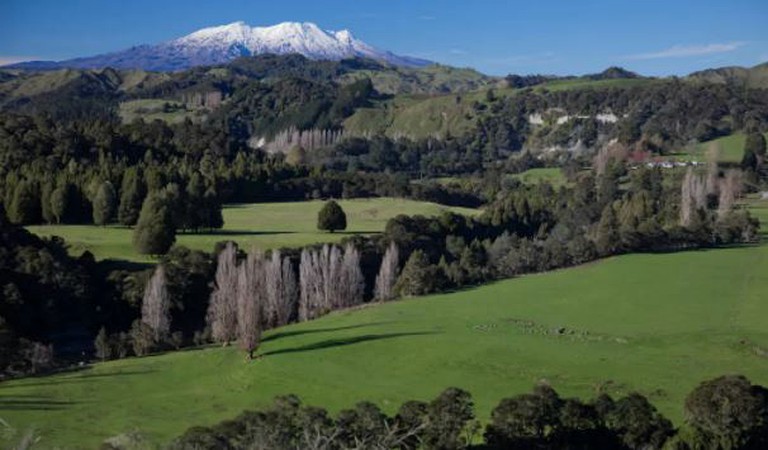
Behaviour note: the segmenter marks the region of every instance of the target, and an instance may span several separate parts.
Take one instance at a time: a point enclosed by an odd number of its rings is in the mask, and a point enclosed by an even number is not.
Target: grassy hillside
[[[720,156],[719,161],[726,163],[740,163],[742,159],[746,135],[740,132],[721,137],[714,140],[696,144],[684,149],[679,153],[671,155],[678,159],[689,161],[698,161],[703,162],[707,160],[707,153],[711,145],[715,145],[719,147],[720,151]],[[768,140],[768,132],[765,135]]]
[[[525,184],[537,184],[540,182],[547,182],[556,187],[558,187],[566,183],[566,180],[561,169],[556,167],[554,168],[538,168],[530,169],[522,173],[511,175],[511,177],[520,181]]]
[[[202,108],[195,109],[191,108],[186,105],[172,100],[154,99],[140,99],[127,101],[120,103],[118,113],[123,123],[131,123],[139,118],[149,122],[156,120],[161,120],[171,124],[183,122],[187,118],[194,120],[198,119],[204,116],[206,110]]]
[[[472,69],[464,68],[457,68],[440,65],[431,65],[426,67],[417,69],[408,68],[388,67],[384,70],[360,70],[345,74],[338,80],[343,83],[364,78],[370,78],[378,92],[385,94],[432,94],[465,92],[475,90],[501,82],[498,78],[485,75]]]
[[[361,135],[368,133],[395,136],[403,135],[416,139],[438,136],[443,137],[450,135],[457,136],[471,131],[477,118],[477,113],[473,107],[474,102],[487,103],[485,99],[488,88],[463,93],[431,96],[419,95],[401,95],[389,100],[381,101],[368,108],[360,108],[344,122],[344,128],[352,134]],[[493,90],[498,97],[513,95],[519,90],[508,88],[502,88]]]
[[[209,234],[177,234],[177,243],[195,249],[211,251],[218,241],[233,240],[245,248],[256,246],[263,248],[297,247],[320,242],[335,242],[352,233],[370,234],[383,231],[388,219],[399,214],[437,215],[445,209],[467,214],[475,214],[477,210],[447,207],[432,203],[398,199],[381,198],[377,199],[343,200],[339,202],[347,215],[348,228],[345,232],[330,234],[316,229],[317,215],[324,202],[320,201],[234,205],[225,208],[223,212],[225,225],[223,229]],[[136,254],[132,244],[132,229],[117,226],[101,227],[86,225],[47,225],[27,227],[30,231],[42,236],[60,235],[69,243],[73,254],[79,254],[86,250],[91,251],[99,259],[125,259],[135,261],[150,261],[151,258]]]
[[[764,88],[768,87],[768,63],[764,63],[750,68],[740,67],[725,67],[706,70],[694,73],[688,76],[688,79],[697,82],[724,83],[744,86],[750,88]]]
[[[637,86],[655,82],[656,80],[644,78],[626,78],[604,79],[596,80],[585,78],[578,78],[574,79],[557,80],[540,85],[535,88],[538,90],[545,90],[554,91],[584,89],[602,89],[606,88],[619,87],[623,88]]]
[[[368,133],[376,134],[381,133],[391,136],[403,135],[418,139],[432,136],[461,135],[472,130],[478,115],[473,106],[476,102],[487,105],[486,94],[492,86],[488,85],[474,91],[433,96],[415,95],[399,95],[392,99],[379,102],[371,107],[359,109],[345,121],[344,126],[349,133],[360,135]],[[603,89],[613,87],[627,87],[656,82],[651,79],[617,79],[595,80],[580,78],[576,79],[557,80],[534,87],[537,91],[547,90],[551,91],[585,89]],[[519,93],[520,89],[505,87],[493,87],[496,97],[508,97]]]
[[[210,348],[100,364],[79,372],[3,383],[0,387],[0,416],[16,427],[38,427],[44,437],[43,447],[93,448],[106,436],[137,429],[156,442],[166,441],[193,424],[211,424],[239,413],[243,409],[266,405],[275,394],[296,393],[309,403],[336,411],[366,398],[392,412],[406,399],[429,399],[449,385],[472,391],[480,418],[484,420],[501,397],[526,392],[537,380],[547,380],[564,395],[590,398],[601,390],[617,395],[637,390],[647,396],[667,415],[680,424],[684,396],[703,379],[726,373],[743,373],[759,384],[768,384],[768,331],[764,325],[768,310],[768,245],[670,254],[623,256],[576,268],[519,278],[456,293],[404,300],[335,314],[268,333],[257,361],[249,362],[235,349]],[[768,201],[754,206],[763,220],[768,220]]]

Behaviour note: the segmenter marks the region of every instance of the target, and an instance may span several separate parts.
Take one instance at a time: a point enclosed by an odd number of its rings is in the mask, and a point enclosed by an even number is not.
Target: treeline
[[[579,264],[605,256],[634,251],[666,251],[754,241],[758,223],[745,212],[734,208],[740,184],[738,173],[720,170],[716,165],[687,175],[670,173],[667,182],[661,169],[629,170],[609,154],[601,154],[597,175],[583,173],[572,177],[573,185],[556,190],[545,183],[537,186],[510,186],[489,175],[491,186],[481,186],[483,196],[495,199],[477,219],[448,214],[435,218],[401,216],[390,221],[383,236],[353,239],[365,282],[363,301],[374,299],[376,277],[387,250],[393,242],[399,254],[390,270],[394,281],[384,298],[437,292],[522,274]],[[268,201],[331,197],[385,196],[411,197],[444,203],[477,206],[481,201],[478,194],[432,184],[412,183],[405,174],[345,172],[291,165],[258,152],[237,152],[232,159],[206,152],[199,160],[162,145],[134,164],[103,151],[85,151],[104,132],[111,130],[135,131],[134,142],[151,142],[152,131],[172,130],[162,125],[113,129],[103,124],[87,130],[28,118],[5,118],[11,120],[9,145],[1,155],[10,158],[16,145],[37,155],[26,162],[3,166],[2,195],[13,223],[120,223],[135,226],[136,245],[145,253],[162,254],[173,244],[176,230],[200,231],[220,226],[222,201]],[[140,312],[148,275],[102,263],[80,268],[88,273],[78,300],[88,312],[81,317],[39,327],[32,336],[17,332],[17,336],[60,347],[88,348],[101,327],[115,355],[135,354],[134,342],[142,343],[142,328],[131,329]],[[167,270],[171,325],[169,345],[178,346],[208,342],[205,317],[218,256],[178,248],[160,261]],[[20,267],[18,257],[5,260],[9,275],[4,285],[3,308],[11,312],[27,304],[42,309],[38,314],[71,318],[61,309],[65,304],[34,296],[35,288],[24,288],[14,297],[14,286],[34,271],[55,279],[50,265]],[[71,133],[71,143],[88,142],[77,150],[41,144]],[[752,167],[764,170],[764,146],[751,144]],[[287,252],[295,277],[299,279],[300,253]],[[14,331],[21,315],[0,313]],[[10,255],[23,250],[11,240],[5,241]],[[71,264],[63,250],[51,250],[65,264]],[[160,142],[172,143],[176,137],[162,132]],[[9,223],[3,224],[9,233],[23,233]],[[55,178],[49,174],[61,170]]]
[[[366,302],[433,293],[479,284],[488,281],[581,264],[608,256],[637,251],[669,251],[755,242],[759,223],[745,211],[733,209],[738,193],[733,173],[687,171],[677,183],[665,183],[661,169],[638,169],[629,176],[629,189],[619,190],[622,165],[611,164],[600,177],[582,176],[575,187],[555,191],[547,184],[515,190],[486,208],[485,212],[476,219],[447,212],[437,217],[399,216],[390,220],[381,236],[347,238],[342,249],[334,246],[277,252],[265,256],[258,252],[240,253],[230,244],[219,249],[215,274],[208,272],[212,291],[188,292],[184,308],[197,313],[184,321],[200,327],[178,329],[173,319],[163,335],[184,329],[181,343],[238,342],[251,354],[257,349],[262,330],[294,321],[310,320],[337,309],[347,308]],[[282,280],[266,295],[266,279]],[[111,331],[109,339],[118,343],[120,329]],[[154,343],[154,349],[170,345],[167,340]],[[276,301],[274,292],[290,292]],[[174,312],[169,304],[164,314],[170,317]],[[238,307],[241,297],[250,309]]]
[[[176,228],[191,231],[217,228],[219,206],[225,202],[286,201],[334,197],[399,196],[463,206],[477,206],[483,201],[478,194],[438,185],[410,184],[410,175],[417,166],[410,164],[394,167],[386,164],[352,169],[352,165],[329,170],[322,156],[289,161],[282,155],[272,155],[248,149],[229,135],[189,122],[173,126],[157,122],[122,125],[97,120],[74,123],[55,122],[43,116],[0,115],[0,196],[12,221],[22,224],[55,223],[135,224],[144,201],[149,193],[168,189],[174,192]]]
[[[448,388],[431,401],[409,401],[402,404],[394,416],[387,415],[373,403],[361,402],[332,416],[323,408],[303,405],[295,395],[277,397],[271,407],[257,411],[246,411],[237,417],[211,427],[191,427],[167,447],[174,450],[229,449],[233,450],[257,448],[282,449],[426,449],[605,449],[689,449],[756,450],[768,447],[768,388],[753,384],[743,376],[724,376],[700,383],[685,399],[685,423],[679,430],[641,394],[633,393],[617,399],[603,393],[589,403],[576,398],[563,398],[548,384],[538,384],[531,393],[502,399],[491,412],[488,424],[483,428],[476,418],[471,394],[458,388]]]
[[[86,342],[92,335],[86,325],[98,323],[102,319],[98,304],[95,299],[100,287],[95,276],[100,271],[92,256],[86,253],[79,258],[73,258],[68,255],[65,243],[59,239],[43,240],[21,228],[9,223],[0,207],[0,377],[42,372],[54,367],[54,344],[58,353],[67,352],[60,344],[66,345],[84,336]],[[68,332],[73,339],[55,341],[54,334]]]

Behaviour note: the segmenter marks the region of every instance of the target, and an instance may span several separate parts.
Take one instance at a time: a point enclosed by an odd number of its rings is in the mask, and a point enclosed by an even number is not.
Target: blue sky
[[[311,21],[327,29],[349,29],[359,38],[372,45],[401,54],[416,56],[455,66],[472,67],[490,74],[520,73],[577,74],[596,72],[614,64],[649,75],[684,74],[705,68],[732,65],[752,66],[768,60],[768,0],[592,0],[508,1],[496,0],[249,0],[130,0],[3,0],[0,6],[0,63],[28,59],[63,59],[118,50],[142,43],[154,43],[178,37],[200,28],[242,20],[253,26],[273,24],[284,21]]]

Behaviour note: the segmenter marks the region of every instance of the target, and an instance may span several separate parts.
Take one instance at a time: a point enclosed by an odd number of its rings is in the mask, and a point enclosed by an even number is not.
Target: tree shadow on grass
[[[0,384],[0,393],[5,388],[19,388],[49,386],[64,384],[83,383],[96,379],[121,377],[125,376],[142,375],[150,373],[155,371],[149,370],[127,370],[109,373],[86,373],[70,376],[69,373],[76,373],[89,370],[91,367],[86,366],[81,368],[79,367],[64,371],[49,373],[18,379],[19,383],[11,386]],[[61,377],[51,378],[47,378],[43,381],[44,377],[58,375],[64,375]],[[40,380],[42,381],[25,382],[28,380]],[[3,396],[0,401],[4,400]]]
[[[262,353],[258,356],[272,356],[282,354],[287,354],[326,349],[330,348],[347,346],[367,342],[402,337],[415,336],[432,335],[438,333],[432,332],[408,332],[404,333],[370,334],[347,338],[343,338],[326,340],[303,346],[293,348],[281,349]]]
[[[205,231],[201,232],[183,231],[178,232],[177,235],[182,236],[234,236],[238,235],[247,236],[268,236],[272,235],[295,234],[298,232],[294,231],[265,231],[243,230],[215,230],[213,231]]]
[[[336,327],[301,330],[287,331],[279,332],[268,336],[263,339],[262,342],[268,342],[283,338],[311,334],[347,330],[382,325],[392,322],[374,322],[370,323],[353,325]]]
[[[341,231],[337,231],[331,232],[319,230],[315,230],[318,232],[321,232],[328,236],[336,235],[347,236],[377,234],[383,234],[382,230],[369,230]]]
[[[66,409],[66,408],[75,404],[75,402],[68,401],[50,400],[49,397],[39,397],[33,398],[33,396],[11,396],[0,398],[0,411],[45,411]]]

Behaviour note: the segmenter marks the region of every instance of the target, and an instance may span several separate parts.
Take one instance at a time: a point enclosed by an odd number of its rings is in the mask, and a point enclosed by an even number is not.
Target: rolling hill
[[[768,246],[759,246],[666,254],[627,255],[584,266],[508,280],[469,290],[341,311],[322,318],[268,332],[260,351],[262,358],[248,363],[237,349],[212,347],[105,363],[70,373],[5,382],[0,387],[0,414],[15,428],[36,427],[43,437],[41,448],[93,448],[109,436],[136,430],[154,443],[167,442],[190,426],[212,424],[235,415],[244,409],[267,405],[276,394],[296,393],[308,404],[324,406],[334,413],[361,400],[371,400],[390,413],[407,399],[430,399],[447,386],[458,386],[473,393],[477,414],[482,421],[502,397],[527,392],[536,381],[546,380],[564,395],[588,399],[603,391],[616,396],[638,390],[677,423],[681,423],[683,397],[702,380],[727,373],[742,373],[761,385],[768,383],[768,338],[763,319],[768,312],[764,294],[768,289]],[[768,220],[768,205],[764,202],[753,209],[764,221]]]

